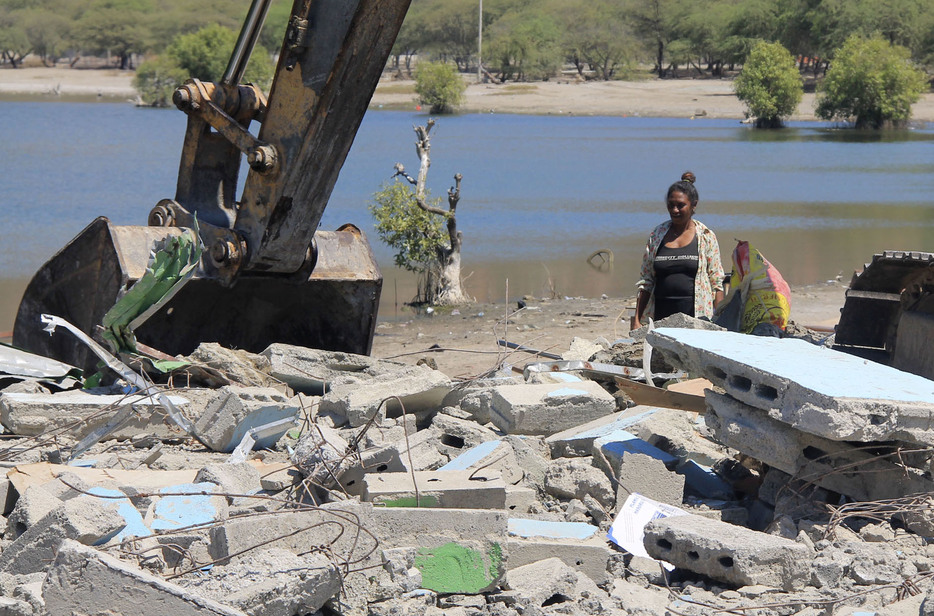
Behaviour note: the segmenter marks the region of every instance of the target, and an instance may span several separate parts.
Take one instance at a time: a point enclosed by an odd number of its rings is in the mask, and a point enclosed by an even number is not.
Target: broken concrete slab
[[[678,466],[677,473],[685,478],[684,487],[687,492],[697,497],[719,500],[732,500],[734,496],[732,487],[715,472],[712,468],[698,463],[693,460],[687,460]]]
[[[926,445],[934,445],[934,427],[929,420],[934,408],[934,381],[799,340],[752,336],[729,332],[665,329],[656,329],[647,336],[650,342],[676,356],[681,364],[693,372],[701,373],[732,397],[751,406],[769,411],[771,416],[800,430],[832,440],[873,442],[897,440]]]
[[[814,554],[804,544],[695,515],[680,515],[652,521],[645,527],[644,546],[650,556],[730,584],[743,585],[760,584],[784,589],[788,591],[803,587],[810,577],[809,564]]]
[[[126,523],[114,504],[93,497],[83,496],[65,502],[30,527],[0,553],[0,571],[23,575],[47,570],[54,558],[56,550],[64,539],[73,539],[84,544],[101,544],[113,537],[124,527]]]
[[[874,501],[934,490],[934,481],[921,470],[908,467],[880,456],[878,451],[869,452],[849,444],[823,438],[801,431],[773,418],[769,413],[743,403],[731,397],[710,391],[707,396],[708,406],[707,423],[720,442],[799,479],[813,482],[822,487],[848,496],[858,501]]]
[[[202,342],[186,359],[206,365],[219,371],[232,382],[244,387],[273,387],[280,388],[281,393],[286,393],[285,388],[278,380],[270,376],[268,359],[260,355],[242,350],[228,349],[215,342]]]
[[[635,406],[618,413],[604,416],[583,424],[553,434],[545,438],[545,442],[550,446],[552,458],[577,456],[582,457],[592,455],[593,451],[593,442],[597,439],[627,428],[640,422],[661,409],[657,407],[643,406]]]
[[[118,410],[128,405],[133,408],[130,418],[119,428],[107,436],[112,439],[126,439],[143,432],[150,433],[160,438],[176,437],[182,434],[167,417],[164,409],[155,398],[138,395],[105,395],[88,393],[82,390],[70,390],[54,394],[0,393],[0,421],[6,430],[22,436],[36,436],[52,430],[62,430],[78,440],[107,423]],[[169,396],[170,401],[183,412],[190,409],[191,403],[184,396]]]
[[[525,383],[520,377],[498,377],[480,379],[455,386],[444,398],[442,402],[442,407],[456,407],[470,414],[477,423],[484,425],[491,421],[491,414],[490,405],[493,391],[496,387],[506,385],[519,385]]]
[[[363,500],[385,507],[427,507],[473,509],[504,509],[506,504],[506,485],[496,471],[484,471],[462,470],[386,473],[365,476]]]
[[[226,606],[154,576],[128,564],[74,541],[66,540],[60,546],[43,587],[43,596],[49,616],[71,616],[76,613],[97,614],[106,608],[107,614],[143,616],[204,616],[208,615],[229,616],[245,616],[243,612]]]
[[[214,464],[203,467],[195,477],[195,483],[211,483],[218,486],[218,491],[229,495],[227,501],[232,502],[236,495],[247,495],[255,493],[262,489],[260,473],[254,465],[246,462],[236,463]]]
[[[658,460],[668,468],[673,470],[679,462],[678,458],[624,430],[619,430],[594,440],[592,454],[599,460],[601,455],[615,471],[622,461],[623,457],[628,454],[642,454]]]
[[[471,448],[488,441],[497,440],[497,434],[488,428],[479,425],[473,421],[458,418],[444,412],[434,415],[429,429],[437,432],[438,448],[441,453],[451,458],[457,457]]]
[[[491,403],[492,422],[500,429],[509,434],[547,435],[614,413],[616,409],[615,399],[595,382],[586,381],[574,384],[511,385],[494,388]]]
[[[596,583],[601,584],[609,581],[608,563],[613,553],[604,537],[600,535],[597,527],[586,523],[558,522],[517,518],[509,518],[509,537],[506,544],[509,556],[507,566],[509,570],[549,558],[558,558],[577,571],[586,575]]]
[[[312,613],[319,609],[340,590],[341,575],[336,567],[322,554],[299,556],[282,548],[269,548],[248,553],[225,565],[213,568],[208,574],[183,579],[178,583],[188,590],[243,611],[250,616],[297,616]]]
[[[320,350],[280,343],[273,343],[260,354],[269,361],[269,371],[271,375],[287,384],[297,392],[319,396],[327,392],[336,384],[361,382],[401,369],[403,364],[345,352]]]
[[[233,451],[250,430],[271,423],[297,417],[300,409],[279,391],[273,388],[230,386],[226,386],[217,390],[199,418],[194,422],[194,432],[198,439],[208,447],[215,451],[228,453]],[[270,435],[266,435],[255,443],[254,448],[267,448],[274,445],[290,426],[283,426],[281,431]]]
[[[321,398],[317,413],[330,415],[346,422],[353,427],[362,426],[375,416],[378,422],[387,417],[396,417],[402,414],[403,405],[406,413],[416,414],[440,410],[443,398],[450,392],[452,384],[449,378],[439,371],[423,366],[403,366],[397,370],[368,379],[365,387],[358,382],[333,384],[330,391]]]

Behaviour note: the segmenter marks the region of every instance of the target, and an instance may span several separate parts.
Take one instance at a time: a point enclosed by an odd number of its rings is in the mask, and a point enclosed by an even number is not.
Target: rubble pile
[[[186,384],[159,400],[124,385],[94,390],[69,389],[62,379],[14,373],[0,381],[1,465],[0,615],[82,614],[299,616],[308,614],[492,616],[552,614],[705,614],[721,611],[776,615],[934,613],[934,503],[930,465],[934,433],[934,382],[802,342],[685,327],[645,333],[663,369],[696,378],[654,390],[651,405],[618,393],[614,382],[625,377],[582,360],[641,367],[641,340],[610,348],[578,341],[563,362],[574,370],[530,369],[460,383],[429,367],[276,344],[257,356],[205,344],[192,356]],[[705,388],[706,414],[682,409],[683,391]]]

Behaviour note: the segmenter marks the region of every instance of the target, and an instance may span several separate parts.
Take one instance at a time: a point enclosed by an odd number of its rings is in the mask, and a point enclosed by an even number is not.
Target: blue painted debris
[[[673,469],[679,461],[676,457],[623,430],[617,430],[611,434],[600,438],[594,442],[594,449],[600,449],[609,462],[615,467],[625,454],[644,454],[659,460],[665,464],[669,469]]]
[[[216,485],[208,482],[180,484],[160,489],[159,494],[180,494],[158,498],[154,508],[154,519],[151,526],[153,531],[174,530],[191,526],[210,523],[216,521],[220,518],[220,514],[215,505],[223,499],[215,499],[213,495]]]
[[[560,539],[570,539],[585,540],[595,535],[599,529],[591,524],[576,522],[561,522],[516,518],[509,518],[507,524],[508,531],[510,535],[527,538],[534,537],[542,537]]]
[[[107,497],[104,502],[118,503],[118,512],[126,522],[126,526],[114,536],[100,539],[95,545],[99,545],[105,543],[114,537],[121,541],[135,537],[147,537],[154,533],[147,527],[141,514],[122,491],[98,487],[92,487],[87,491],[91,494],[98,496]],[[123,497],[118,499],[112,497]]]
[[[545,395],[547,397],[561,397],[584,396],[589,396],[590,392],[581,389],[577,389],[570,387],[565,387],[551,391]]]
[[[453,459],[443,466],[438,469],[443,471],[454,470],[467,470],[491,454],[503,442],[500,440],[494,440],[482,443],[472,448]]]

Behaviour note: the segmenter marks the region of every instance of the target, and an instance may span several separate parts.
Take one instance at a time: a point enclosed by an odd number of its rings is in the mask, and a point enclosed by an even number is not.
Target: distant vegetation
[[[803,92],[802,80],[791,55],[780,43],[770,43],[761,41],[754,46],[744,64],[743,72],[732,82],[737,96],[747,106],[747,115],[755,119],[756,126],[760,128],[776,128],[782,125],[783,119],[793,114],[801,100]]]
[[[445,62],[468,74],[480,73],[497,82],[544,80],[569,74],[581,79],[610,80],[632,76],[639,67],[661,78],[735,75],[756,45],[762,41],[783,46],[811,85],[827,75],[847,39],[880,41],[899,51],[898,65],[907,71],[934,70],[934,3],[930,0],[643,0],[484,0],[483,5],[483,50],[478,57],[479,0],[414,0],[393,50],[391,68],[403,77],[413,77],[416,59]],[[28,54],[49,66],[64,61],[74,64],[83,56],[107,57],[120,69],[134,69],[141,58],[158,60],[143,71],[154,92],[179,77],[184,64],[165,56],[180,37],[213,25],[236,32],[250,3],[243,0],[0,0],[0,64],[17,67]],[[292,0],[274,0],[260,43],[270,54],[279,49]],[[834,91],[824,88],[824,113],[833,118],[858,117],[871,126],[877,119],[832,100],[836,92],[852,91],[836,86]],[[899,121],[901,110],[890,117],[883,115],[883,122]],[[912,97],[894,96],[896,107]],[[889,75],[893,64],[879,56]]]

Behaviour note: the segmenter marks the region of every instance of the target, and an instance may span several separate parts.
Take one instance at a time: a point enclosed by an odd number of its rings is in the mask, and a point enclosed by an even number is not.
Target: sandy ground
[[[732,92],[732,81],[725,79],[683,79],[679,80],[653,80],[630,82],[595,82],[577,83],[565,80],[522,84],[469,84],[463,112],[672,117],[744,118],[744,107]],[[95,97],[110,100],[136,100],[136,94],[132,86],[133,72],[105,69],[35,68],[0,69],[0,97],[9,98],[63,99]],[[371,105],[378,108],[411,109],[416,105],[411,81],[394,81],[386,79],[379,85]],[[919,121],[934,122],[934,93],[927,93],[913,108],[913,118]],[[793,120],[813,120],[814,94],[806,94]]]
[[[505,340],[559,355],[568,350],[574,337],[580,337],[592,341],[601,337],[611,342],[628,335],[629,307],[635,305],[635,298],[621,299],[617,298],[538,300],[529,298],[525,309],[519,310],[516,304],[475,304],[459,307],[456,312],[437,310],[430,315],[422,315],[395,322],[382,322],[377,327],[372,353],[376,357],[414,363],[423,358],[432,358],[440,370],[452,377],[474,377],[492,369],[501,361],[519,367],[536,360],[528,353],[504,350],[496,341]],[[828,328],[837,323],[844,302],[846,286],[839,282],[829,282],[792,289],[791,319],[802,326]],[[445,350],[432,349],[433,345]]]

